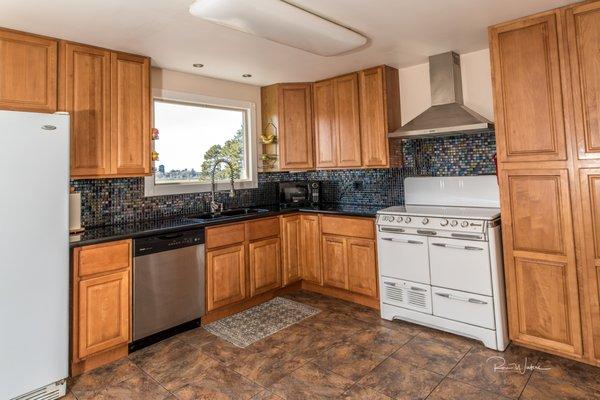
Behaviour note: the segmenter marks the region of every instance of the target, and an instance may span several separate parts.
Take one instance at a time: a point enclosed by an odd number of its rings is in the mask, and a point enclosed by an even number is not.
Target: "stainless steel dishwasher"
[[[199,326],[201,316],[205,315],[205,271],[204,248],[204,228],[134,239],[133,282],[133,341],[129,349],[133,351],[195,326]]]

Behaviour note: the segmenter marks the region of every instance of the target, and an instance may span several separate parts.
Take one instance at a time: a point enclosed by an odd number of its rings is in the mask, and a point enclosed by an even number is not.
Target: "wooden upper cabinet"
[[[114,52],[111,55],[111,126],[112,170],[117,175],[150,175],[150,67],[149,58]]]
[[[246,278],[245,245],[240,244],[206,252],[207,300],[207,311],[211,311],[218,308],[246,299]]]
[[[580,159],[600,158],[600,51],[599,47],[600,39],[600,1],[573,6],[566,10],[567,40],[569,49],[572,78],[572,86],[578,155]]]
[[[58,67],[57,63],[58,41],[51,39],[24,33],[0,29],[0,109],[5,109],[19,111],[44,112],[53,113],[57,108],[57,75]]]
[[[309,282],[321,285],[323,284],[321,261],[320,225],[318,215],[307,215],[303,214],[301,217],[301,235],[299,244],[301,249],[300,256],[300,262],[302,279]]]
[[[335,91],[335,116],[337,127],[338,136],[337,145],[337,167],[357,167],[361,166],[361,146],[359,104],[358,77],[358,73],[352,73],[334,79]]]
[[[513,340],[526,345],[541,346],[564,354],[577,355],[582,354],[582,346],[578,289],[570,198],[570,184],[567,169],[537,169],[517,170],[509,169],[502,172],[500,181],[502,204],[506,283],[510,336]]]
[[[389,154],[387,134],[400,126],[400,106],[398,69],[386,66],[380,66],[364,70],[359,72],[360,120],[362,159],[362,165],[366,167],[389,167]]]
[[[277,143],[279,155],[279,170],[304,170],[314,168],[312,97],[311,83],[282,83],[261,88],[262,125],[265,131],[270,123],[275,126],[278,134]]]
[[[281,287],[282,283],[280,257],[280,241],[278,237],[260,240],[249,244],[250,270],[250,295],[254,296],[267,291]]]
[[[67,42],[61,42],[59,105],[60,109],[69,112],[71,117],[71,136],[70,153],[71,177],[102,176],[111,175],[111,137],[110,122],[111,116],[110,101],[111,51]]]
[[[490,28],[490,38],[496,121],[496,131],[499,161],[540,161],[565,160],[567,156],[560,64],[562,53],[560,20],[556,11],[539,16],[497,26]]]
[[[335,103],[336,99],[335,87],[335,83],[333,79],[316,82],[313,90],[314,96],[313,100],[314,110],[315,140],[316,156],[316,166],[319,168],[327,168],[338,166],[337,159],[338,135],[336,116],[336,107]]]
[[[361,147],[358,84],[358,73],[354,73],[314,83],[314,97],[313,101],[314,107],[315,129],[316,165],[321,168],[348,167],[361,167]]]
[[[281,217],[281,230],[282,252],[283,286],[287,285],[301,279],[300,260],[300,238],[301,232],[300,215],[294,215],[290,216]]]

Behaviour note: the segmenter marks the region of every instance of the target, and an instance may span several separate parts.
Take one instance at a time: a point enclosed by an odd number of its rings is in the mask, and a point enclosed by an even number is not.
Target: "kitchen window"
[[[158,138],[154,140],[154,150],[159,158],[154,163],[153,175],[145,178],[145,196],[206,192],[211,191],[211,170],[217,159],[226,159],[233,164],[236,189],[257,187],[257,177],[255,157],[256,151],[254,136],[255,103],[203,96],[195,94],[166,91],[156,91],[153,102],[154,127],[158,129]],[[217,167],[215,176],[218,190],[229,189],[229,167],[223,163]]]

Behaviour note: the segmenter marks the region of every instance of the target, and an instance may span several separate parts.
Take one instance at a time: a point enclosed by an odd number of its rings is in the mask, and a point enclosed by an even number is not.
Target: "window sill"
[[[155,185],[153,176],[149,176],[145,177],[144,186],[144,196],[148,197],[168,195],[191,194],[196,193],[211,193],[211,183],[187,184],[178,183]],[[251,181],[247,180],[243,181],[235,182],[235,189],[251,189],[259,187],[257,181]],[[216,191],[226,191],[230,189],[230,184],[228,183],[220,182],[216,184]]]

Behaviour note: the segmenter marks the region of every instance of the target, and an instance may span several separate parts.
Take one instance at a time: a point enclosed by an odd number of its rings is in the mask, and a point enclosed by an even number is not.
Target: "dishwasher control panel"
[[[189,230],[182,232],[177,232],[161,234],[140,238],[134,240],[134,256],[136,257],[185,247],[205,244],[204,228],[200,228],[199,229]]]

